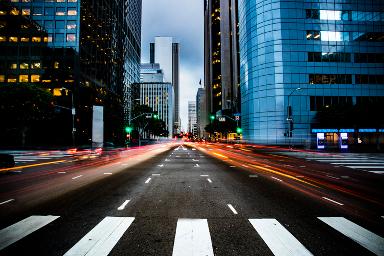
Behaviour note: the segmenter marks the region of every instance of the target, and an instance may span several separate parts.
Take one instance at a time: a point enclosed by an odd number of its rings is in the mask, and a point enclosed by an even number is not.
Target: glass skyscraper
[[[243,138],[250,142],[268,144],[291,144],[313,145],[316,138],[315,127],[335,129],[324,130],[327,141],[335,141],[342,131],[348,132],[348,139],[358,136],[354,143],[359,143],[364,136],[369,137],[368,132],[381,133],[382,128],[380,123],[370,129],[363,124],[353,127],[344,127],[355,123],[347,121],[345,125],[319,123],[317,113],[321,110],[331,109],[337,106],[354,106],[367,102],[376,103],[383,111],[384,81],[384,2],[380,0],[361,1],[353,0],[281,0],[277,1],[263,0],[255,1],[239,0],[241,96]],[[368,121],[366,125],[372,125]]]

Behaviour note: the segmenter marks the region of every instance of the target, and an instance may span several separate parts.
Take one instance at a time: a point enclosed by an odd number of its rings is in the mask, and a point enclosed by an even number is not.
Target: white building
[[[188,132],[194,134],[192,135],[197,135],[197,124],[196,107],[196,102],[194,101],[189,101],[188,104]]]
[[[164,76],[163,72],[158,63],[143,63],[142,65],[141,63],[140,76],[140,82],[160,82],[160,83],[164,82]]]

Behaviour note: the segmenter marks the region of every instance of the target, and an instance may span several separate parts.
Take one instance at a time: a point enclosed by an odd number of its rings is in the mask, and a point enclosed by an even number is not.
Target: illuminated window
[[[43,40],[45,43],[49,42],[49,37],[44,37]]]
[[[39,62],[34,62],[32,63],[31,64],[31,69],[40,69],[41,67],[41,63]]]
[[[31,75],[31,82],[40,82],[40,75]]]
[[[68,2],[77,2],[77,0],[68,0]]]
[[[48,35],[47,40],[47,42],[52,42],[53,40],[53,39],[52,35]]]
[[[30,9],[22,9],[22,15],[30,15]]]
[[[21,37],[20,40],[22,42],[29,42],[29,38],[25,37]]]
[[[0,82],[5,82],[5,76],[4,75],[0,75]]]
[[[9,42],[14,42],[12,43],[18,42],[18,38],[16,37],[9,37]]]
[[[0,10],[0,15],[6,15],[6,11],[2,10]]]
[[[65,2],[65,0],[56,0],[56,2]]]
[[[59,16],[64,16],[65,14],[65,8],[61,7],[57,7],[56,10],[56,15]]]
[[[41,42],[41,37],[32,37],[32,42],[37,43]]]
[[[6,37],[4,36],[0,36],[0,42],[6,42]]]
[[[19,82],[28,82],[29,81],[28,76],[29,75],[19,75]]]
[[[10,83],[16,83],[17,81],[17,77],[12,75],[9,75],[7,79],[7,82]]]
[[[20,65],[20,69],[29,69],[29,64],[27,63],[21,63]]]
[[[32,0],[22,0],[22,2],[30,2]]]
[[[34,7],[33,10],[33,15],[38,16],[44,15],[43,14],[43,8],[41,7]]]
[[[74,29],[76,29],[77,26],[76,21],[67,21],[67,27],[65,27],[69,30]]]
[[[75,42],[76,40],[76,35],[74,34],[67,34],[66,39],[67,42]]]
[[[0,29],[5,28],[7,24],[6,21],[0,21]]]
[[[60,88],[54,88],[53,91],[53,96],[62,96],[62,89]]]
[[[10,65],[9,63],[9,68],[12,69],[17,69],[17,63],[11,63]]]
[[[18,10],[15,8],[13,8],[10,12],[11,15],[19,15],[19,10]]]
[[[68,8],[68,15],[77,15],[77,12],[76,8]]]
[[[30,26],[27,24],[21,24],[20,27],[22,29],[28,29]]]
[[[59,68],[59,62],[55,61],[54,64],[54,68],[57,69]]]

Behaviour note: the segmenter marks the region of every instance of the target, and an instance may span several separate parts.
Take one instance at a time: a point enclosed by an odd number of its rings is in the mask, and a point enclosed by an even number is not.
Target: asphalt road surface
[[[144,147],[109,157],[90,159],[83,162],[63,162],[23,169],[20,173],[0,173],[0,255],[236,255],[384,255],[384,175],[370,172],[361,171],[327,162],[317,161],[288,154],[282,154],[280,149],[219,144],[171,143]]]

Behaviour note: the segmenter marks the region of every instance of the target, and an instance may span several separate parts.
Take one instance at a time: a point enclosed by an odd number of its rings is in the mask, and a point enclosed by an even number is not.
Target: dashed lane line
[[[231,204],[227,204],[227,205],[233,213],[237,215],[238,213],[236,210]]]

